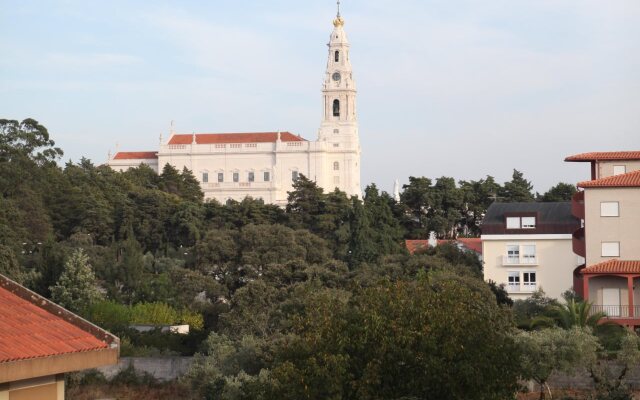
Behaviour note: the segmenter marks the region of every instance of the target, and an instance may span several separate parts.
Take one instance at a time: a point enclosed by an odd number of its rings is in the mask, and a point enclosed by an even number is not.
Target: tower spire
[[[340,14],[340,4],[341,4],[340,0],[337,0],[337,16],[339,19],[341,15]]]

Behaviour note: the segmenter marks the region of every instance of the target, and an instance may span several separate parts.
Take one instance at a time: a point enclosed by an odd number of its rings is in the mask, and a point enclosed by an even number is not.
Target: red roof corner
[[[0,274],[0,383],[61,373],[117,363],[119,351],[119,339],[67,310],[5,277]]]
[[[613,259],[592,265],[581,270],[580,273],[585,274],[640,274],[640,260],[625,260]]]
[[[640,187],[640,170],[631,172],[588,181],[579,182],[577,186],[581,188],[595,188],[618,187]]]
[[[616,160],[640,160],[640,151],[615,151],[613,152],[593,152],[583,153],[571,156],[565,158],[565,161],[570,162],[578,162]]]

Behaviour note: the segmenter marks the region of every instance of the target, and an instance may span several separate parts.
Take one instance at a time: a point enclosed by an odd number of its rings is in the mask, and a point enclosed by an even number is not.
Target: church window
[[[249,172],[248,175],[248,182],[253,182],[255,181],[255,177],[254,172]]]
[[[339,62],[339,52],[337,49],[335,52],[334,58],[335,62]]]
[[[219,174],[218,172],[218,182],[220,183],[224,182],[224,173],[220,172]]]
[[[334,171],[338,171],[340,168],[339,161],[338,163],[337,161],[333,163],[333,169]]]
[[[202,182],[204,183],[208,183],[208,174],[207,172],[203,172],[202,175]]]
[[[234,172],[233,175],[233,182],[239,182],[239,174],[238,172]]]
[[[266,182],[270,181],[270,173],[269,171],[265,171],[264,174],[264,181]]]
[[[339,134],[339,129],[334,129],[333,132],[335,134]]]
[[[336,98],[333,102],[333,116],[335,117],[339,117],[340,115],[340,101],[337,99]]]
[[[297,171],[292,171],[292,181],[296,182],[299,178],[299,172]]]

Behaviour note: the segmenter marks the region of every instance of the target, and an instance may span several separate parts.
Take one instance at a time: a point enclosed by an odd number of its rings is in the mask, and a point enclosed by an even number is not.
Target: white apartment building
[[[246,197],[260,198],[268,203],[286,205],[287,194],[300,173],[305,175],[327,191],[332,191],[336,188],[351,196],[361,196],[360,167],[361,151],[359,137],[356,98],[357,91],[350,58],[350,45],[344,28],[345,22],[338,11],[328,45],[328,57],[322,90],[322,117],[317,140],[311,141],[289,132],[227,133],[209,133],[177,134],[172,129],[166,142],[161,139],[158,151],[130,152],[117,152],[113,157],[109,157],[108,165],[119,172],[145,163],[160,173],[167,163],[181,171],[184,167],[192,171],[201,184],[206,199],[215,199],[223,203],[230,199],[241,200]]]
[[[560,298],[562,293],[573,287],[573,270],[585,261],[572,251],[572,235],[580,226],[580,221],[572,215],[570,202],[546,203],[530,203],[494,203],[488,209],[481,226],[482,251],[484,263],[484,279],[494,281],[499,284],[505,284],[509,296],[514,299],[525,299],[538,289],[542,289],[549,297]]]

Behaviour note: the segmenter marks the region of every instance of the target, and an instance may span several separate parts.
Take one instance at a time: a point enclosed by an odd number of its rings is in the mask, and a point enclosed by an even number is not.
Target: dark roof
[[[500,203],[496,202],[489,207],[483,220],[481,228],[483,234],[524,233],[539,234],[572,233],[580,227],[580,221],[572,215],[570,202],[546,202]],[[505,216],[516,214],[537,215],[536,228],[531,230],[523,229],[511,230],[513,229],[506,230],[505,223]]]
[[[504,213],[537,212],[540,219],[536,222],[545,224],[554,223],[569,223],[575,221],[575,217],[571,213],[571,202],[534,202],[512,203],[499,203],[495,202],[489,207],[483,220],[483,224],[504,224]]]

